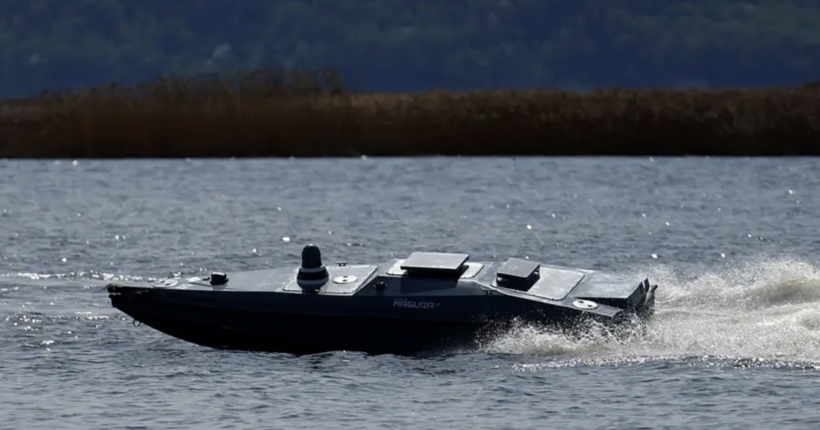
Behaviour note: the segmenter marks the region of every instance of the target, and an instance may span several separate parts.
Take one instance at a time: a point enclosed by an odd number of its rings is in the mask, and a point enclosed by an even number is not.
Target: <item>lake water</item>
[[[337,429],[361,428],[578,429],[820,429],[820,234],[820,159],[520,159],[494,158],[372,159],[0,162],[0,428],[17,429]],[[141,326],[112,308],[101,287],[110,279],[135,280],[159,276],[297,264],[302,246],[312,241],[321,247],[326,260],[367,261],[404,256],[413,250],[464,251],[476,259],[503,259],[512,256],[649,276],[659,282],[658,312],[647,332],[617,343],[592,333],[576,341],[532,328],[519,329],[474,352],[436,358],[414,358],[341,353],[306,356],[217,351],[181,342]]]

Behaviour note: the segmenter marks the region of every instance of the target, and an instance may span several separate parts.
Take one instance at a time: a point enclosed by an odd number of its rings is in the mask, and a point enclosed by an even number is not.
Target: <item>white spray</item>
[[[499,337],[484,348],[485,352],[550,356],[557,360],[639,361],[700,356],[731,359],[770,359],[820,363],[820,267],[794,258],[783,257],[774,259],[760,259],[725,268],[707,270],[684,279],[672,270],[661,266],[650,269],[649,278],[659,284],[656,315],[645,331],[618,342],[593,330],[579,340],[532,327],[521,327]]]

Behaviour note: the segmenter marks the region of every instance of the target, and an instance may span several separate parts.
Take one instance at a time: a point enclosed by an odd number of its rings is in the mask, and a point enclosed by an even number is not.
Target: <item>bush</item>
[[[584,92],[548,90],[513,91],[505,90],[457,92],[440,91],[412,94],[367,94],[346,90],[334,70],[288,72],[266,69],[223,78],[207,74],[187,79],[167,78],[134,87],[109,86],[68,93],[45,92],[41,97],[29,100],[11,100],[0,103],[0,156],[12,158],[57,158],[315,156],[524,155],[771,155],[820,154],[820,89],[811,83],[797,88],[690,90],[652,89],[648,90],[606,89]]]

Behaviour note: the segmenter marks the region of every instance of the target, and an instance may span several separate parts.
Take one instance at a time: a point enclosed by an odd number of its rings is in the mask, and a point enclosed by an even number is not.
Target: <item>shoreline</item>
[[[297,86],[280,81],[242,82],[235,88],[231,82],[209,78],[206,82],[174,79],[132,88],[103,87],[72,94],[51,93],[38,98],[0,102],[0,158],[198,158],[287,157],[434,156],[682,156],[687,155],[750,156],[820,155],[820,91],[815,84],[792,88],[683,90],[661,89],[604,89],[580,92],[561,90],[504,90],[378,94],[345,92],[338,84],[327,89],[314,80]]]

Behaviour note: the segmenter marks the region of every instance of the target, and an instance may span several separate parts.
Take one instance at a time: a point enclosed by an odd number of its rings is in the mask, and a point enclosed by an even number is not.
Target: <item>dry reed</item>
[[[170,78],[132,87],[109,86],[76,92],[45,93],[37,99],[0,101],[0,158],[65,158],[310,156],[511,155],[819,155],[820,147],[820,91],[815,83],[796,88],[694,90],[651,89],[647,90],[607,89],[584,93],[558,90],[446,92],[442,91],[412,94],[372,94],[347,92],[334,71],[281,73],[269,69],[222,78],[210,75],[186,79]]]

